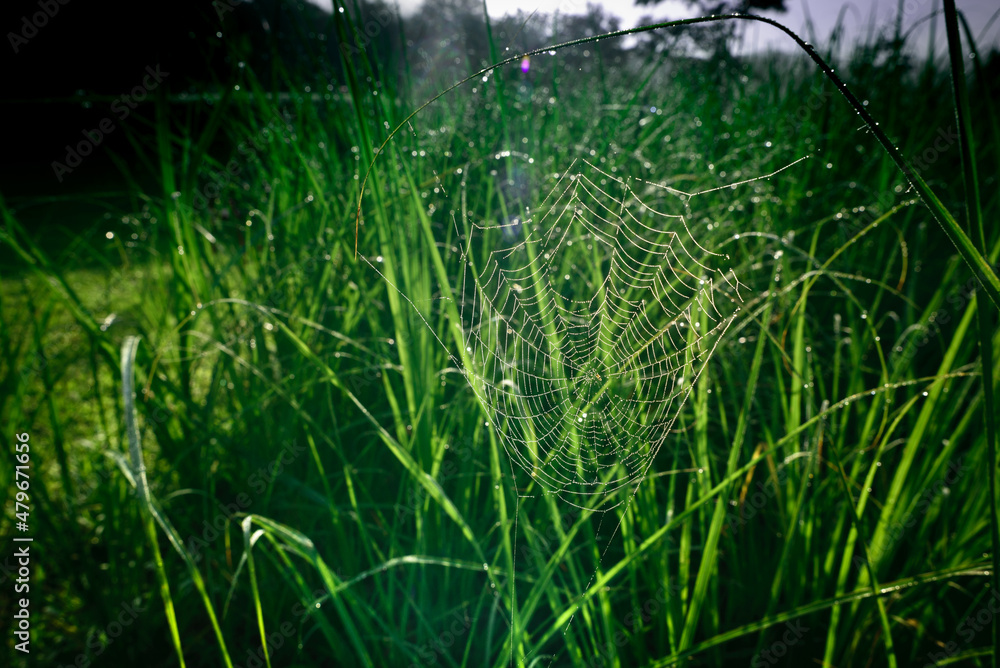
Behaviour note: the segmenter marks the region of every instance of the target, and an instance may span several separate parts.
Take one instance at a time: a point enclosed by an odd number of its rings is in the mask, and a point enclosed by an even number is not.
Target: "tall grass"
[[[725,66],[657,54],[627,67],[611,41],[580,43],[533,56],[526,75],[517,58],[420,107],[385,65],[357,54],[343,64],[346,92],[276,70],[260,78],[282,80],[292,95],[271,97],[253,72],[240,70],[242,96],[227,92],[198,125],[171,115],[162,96],[143,152],[162,190],[135,193],[135,209],[97,222],[53,258],[18,220],[17,204],[3,206],[2,241],[17,257],[17,274],[2,276],[3,421],[41,441],[35,541],[46,557],[36,599],[38,643],[41,661],[180,665],[606,665],[739,664],[920,665],[934,661],[985,665],[995,653],[996,631],[979,620],[996,579],[995,310],[991,298],[1000,237],[986,222],[997,215],[997,125],[984,71],[977,69],[968,91],[959,61],[907,64],[902,44],[876,40],[859,46],[835,70],[860,99],[855,110],[812,60],[773,57]],[[697,196],[686,209],[665,193],[651,202],[665,212],[683,211],[703,247],[728,255],[746,289],[740,316],[698,380],[667,444],[628,504],[629,489],[572,506],[516,474],[488,404],[458,370],[472,363],[465,345],[461,281],[470,263],[483,267],[488,245],[460,254],[469,221],[504,222],[546,196],[557,173],[584,157],[607,171],[698,193],[773,172],[810,155],[773,178]],[[328,34],[353,35],[356,7],[333,13]],[[142,612],[120,635],[113,624],[122,604],[136,600]],[[582,253],[569,256],[559,272],[588,275]],[[570,297],[594,296],[583,279],[568,286]],[[946,3],[949,41],[958,39],[952,3]],[[240,169],[236,178],[222,177],[231,158]],[[868,133],[858,111],[880,123]],[[220,143],[244,149],[216,155]],[[251,657],[265,643],[274,655]]]

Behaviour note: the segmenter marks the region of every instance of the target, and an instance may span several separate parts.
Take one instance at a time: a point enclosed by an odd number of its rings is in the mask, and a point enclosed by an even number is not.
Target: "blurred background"
[[[995,437],[983,417],[995,413],[997,314],[940,222],[950,215],[994,272],[998,257],[1000,26],[995,2],[958,2],[964,72],[949,63],[942,2],[671,1],[639,3],[303,2],[221,0],[160,3],[19,0],[2,6],[5,139],[0,157],[0,424],[32,436],[32,655],[15,651],[10,616],[3,616],[5,665],[346,666],[989,665],[996,644],[990,582],[996,560]],[[662,447],[635,440],[651,468],[622,487],[613,456],[595,494],[568,500],[516,466],[526,453],[512,426],[523,418],[464,375],[479,356],[502,358],[472,278],[500,254],[528,253],[532,213],[557,202],[570,175],[587,184],[593,210],[641,202],[636,219],[610,217],[624,229],[685,229],[696,266],[724,265],[739,281],[739,310],[678,403]],[[922,199],[856,111],[792,39],[772,26],[746,20],[679,25],[552,49],[560,43],[651,23],[731,12],[752,12],[783,22],[828,60],[940,202]],[[547,267],[565,304],[592,303],[616,253],[591,231],[603,221],[577,213]],[[0,608],[12,609],[13,467],[0,467],[3,500]],[[530,340],[546,356],[560,346],[557,332]],[[970,141],[958,136],[955,105],[970,119]],[[123,377],[135,378],[135,409],[126,406]],[[953,76],[966,80],[969,99],[955,103]],[[665,272],[669,257],[651,254],[645,261]],[[139,441],[149,486],[137,474]],[[140,336],[134,360],[120,351]],[[713,283],[711,297],[735,297]]]

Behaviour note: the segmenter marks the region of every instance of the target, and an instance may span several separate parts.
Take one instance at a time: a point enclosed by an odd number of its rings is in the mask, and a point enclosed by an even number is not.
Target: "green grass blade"
[[[988,242],[985,233],[976,162],[975,148],[976,144],[971,125],[970,104],[964,68],[964,53],[961,42],[955,0],[944,0],[944,9],[961,156],[964,187],[966,216],[972,232],[977,236],[981,254],[987,254]],[[977,325],[980,346],[984,420],[987,444],[987,462],[986,473],[988,486],[993,569],[992,587],[994,591],[1000,591],[1000,515],[997,492],[997,429],[996,418],[997,406],[994,395],[992,338],[997,314],[984,300],[977,300]],[[992,666],[1000,666],[1000,615],[994,615],[992,627],[993,649]]]

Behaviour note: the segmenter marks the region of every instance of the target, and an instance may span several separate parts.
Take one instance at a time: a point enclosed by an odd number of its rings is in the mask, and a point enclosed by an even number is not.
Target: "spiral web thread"
[[[737,314],[740,283],[733,272],[707,264],[729,258],[705,249],[692,237],[685,215],[661,213],[647,206],[629,184],[582,160],[581,169],[566,171],[543,202],[522,221],[518,218],[499,225],[473,225],[465,248],[466,272],[462,287],[462,316],[466,340],[466,375],[481,401],[492,409],[495,428],[513,462],[548,491],[581,508],[587,494],[610,494],[641,481],[669,434],[702,369]],[[476,245],[494,250],[479,253],[487,259],[482,267],[473,266]],[[689,195],[642,181],[648,190],[666,189],[685,203]],[[605,510],[629,499],[628,493]]]
[[[465,236],[458,230],[463,271],[457,289],[465,351],[457,354],[438,335],[414,302],[367,258],[361,258],[410,304],[462,373],[491,418],[491,426],[509,455],[515,491],[514,526],[515,553],[520,502],[535,485],[516,484],[515,464],[545,491],[589,512],[599,512],[598,536],[608,510],[631,502],[673,427],[699,376],[739,312],[744,286],[727,263],[730,256],[709,251],[697,242],[690,228],[692,198],[769,179],[809,157],[804,156],[768,174],[690,194],[642,179],[620,179],[584,160],[574,161],[537,208],[500,224],[465,223]],[[589,589],[621,523],[619,518],[583,591]],[[683,213],[664,213],[647,204],[674,199]],[[515,618],[511,617],[510,661],[513,666]],[[516,598],[513,573],[510,578],[511,602]]]

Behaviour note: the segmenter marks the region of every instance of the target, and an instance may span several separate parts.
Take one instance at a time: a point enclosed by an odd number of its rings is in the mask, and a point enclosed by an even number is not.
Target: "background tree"
[[[683,36],[696,50],[706,51],[713,56],[713,60],[729,61],[730,45],[739,37],[740,21],[722,21],[687,27],[679,31],[674,31],[674,38]],[[787,10],[785,0],[684,0],[688,5],[694,7],[700,16],[739,13],[755,13],[759,11],[772,11],[783,12]],[[656,47],[661,49],[674,44],[673,39],[664,45],[664,37],[648,32]],[[651,6],[659,4],[662,0],[635,0],[638,6]]]

